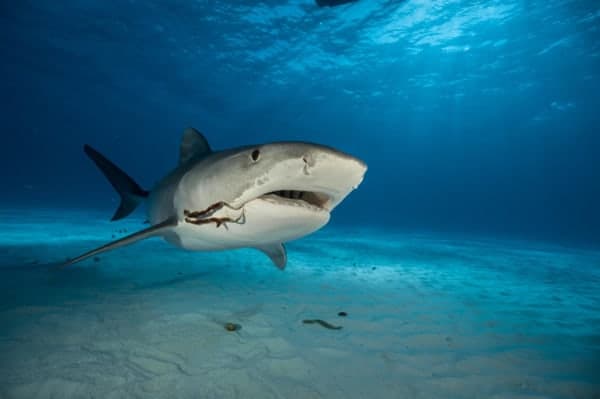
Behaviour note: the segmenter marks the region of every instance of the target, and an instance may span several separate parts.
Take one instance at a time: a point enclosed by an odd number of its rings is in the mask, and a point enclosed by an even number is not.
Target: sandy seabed
[[[265,256],[254,250],[207,253],[184,252],[154,238],[63,270],[48,269],[46,263],[58,262],[145,226],[139,218],[117,223],[104,222],[106,215],[81,211],[4,209],[0,216],[0,398],[530,398],[600,398],[600,252],[523,242],[510,242],[395,233],[372,229],[327,227],[316,234],[288,245],[289,264],[284,272],[278,271]],[[335,330],[301,322],[305,319],[322,319],[343,329]],[[228,322],[239,324],[241,329],[231,333],[223,327]]]

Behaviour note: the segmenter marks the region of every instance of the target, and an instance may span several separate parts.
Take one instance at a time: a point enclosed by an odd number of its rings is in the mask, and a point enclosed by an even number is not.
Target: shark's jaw
[[[295,190],[279,190],[261,195],[254,199],[247,202],[244,206],[244,215],[248,230],[261,229],[260,235],[267,241],[274,240],[284,242],[296,239],[311,233],[321,228],[329,221],[332,199],[327,194],[309,191]],[[270,231],[276,233],[271,235]]]
[[[286,193],[267,193],[245,203],[242,208],[243,216],[242,223],[229,224],[227,234],[232,240],[251,241],[253,245],[274,242],[287,242],[307,235],[326,225],[330,219],[330,213],[323,200],[312,202],[304,199],[287,197],[289,191],[293,192],[296,190],[281,190]],[[295,191],[310,199],[315,199],[325,194]]]

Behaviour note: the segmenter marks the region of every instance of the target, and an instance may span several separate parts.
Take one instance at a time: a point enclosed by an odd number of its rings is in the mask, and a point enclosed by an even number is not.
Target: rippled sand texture
[[[600,253],[533,244],[443,239],[439,237],[394,234],[373,230],[349,230],[329,228],[313,236],[289,245],[289,265],[281,273],[260,253],[250,250],[215,253],[192,253],[179,251],[158,240],[149,240],[62,271],[47,271],[41,264],[74,256],[107,240],[143,227],[140,219],[118,224],[103,222],[104,215],[49,210],[36,216],[16,211],[1,211],[0,262],[0,398],[10,398],[402,398],[600,398],[600,338]],[[317,324],[303,324],[301,320],[319,318],[344,328],[332,331]],[[230,333],[223,328],[225,322],[239,323],[243,329]]]

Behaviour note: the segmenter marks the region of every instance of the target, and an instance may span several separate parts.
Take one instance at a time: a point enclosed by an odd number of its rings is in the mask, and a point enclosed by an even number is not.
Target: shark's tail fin
[[[111,184],[120,195],[121,201],[119,206],[111,220],[113,221],[121,219],[127,216],[133,212],[142,200],[148,196],[148,192],[143,189],[127,174],[104,156],[87,144],[84,147],[84,151],[94,162],[103,173]]]

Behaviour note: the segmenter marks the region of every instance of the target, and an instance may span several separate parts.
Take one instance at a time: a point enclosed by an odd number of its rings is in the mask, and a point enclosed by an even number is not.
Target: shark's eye
[[[260,151],[257,149],[256,149],[251,153],[251,157],[254,162],[258,161],[260,155]]]

